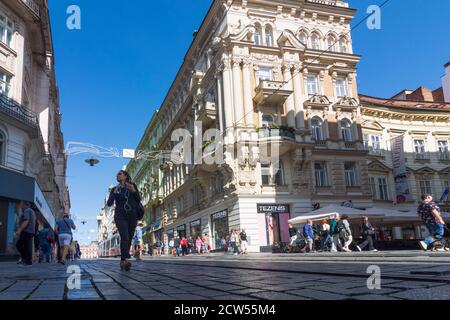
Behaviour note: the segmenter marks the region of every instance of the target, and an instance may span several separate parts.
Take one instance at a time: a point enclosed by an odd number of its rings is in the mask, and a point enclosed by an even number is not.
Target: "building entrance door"
[[[266,213],[266,224],[267,230],[266,228],[268,244],[271,245],[281,242],[280,223],[279,218],[279,214],[275,213]]]

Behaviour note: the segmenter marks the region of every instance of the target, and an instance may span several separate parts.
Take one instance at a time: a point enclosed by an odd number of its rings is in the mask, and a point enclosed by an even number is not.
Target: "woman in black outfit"
[[[130,271],[131,263],[127,260],[131,258],[129,253],[131,245],[132,239],[134,235],[138,220],[137,215],[137,209],[141,199],[136,184],[132,183],[128,172],[121,170],[117,175],[117,180],[119,183],[116,187],[112,189],[109,198],[107,202],[107,206],[112,206],[115,202],[115,211],[114,220],[120,235],[121,241],[121,261],[120,266],[122,270]]]

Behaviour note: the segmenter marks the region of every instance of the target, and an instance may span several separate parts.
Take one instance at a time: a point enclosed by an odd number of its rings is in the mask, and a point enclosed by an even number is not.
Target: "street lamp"
[[[85,162],[91,166],[92,167],[93,167],[100,162],[99,160],[94,158],[89,158],[91,159],[86,159]]]

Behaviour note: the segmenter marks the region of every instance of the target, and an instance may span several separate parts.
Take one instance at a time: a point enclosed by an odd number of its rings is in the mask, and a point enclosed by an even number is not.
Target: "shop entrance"
[[[257,204],[258,216],[258,220],[260,243],[261,251],[271,251],[273,244],[289,242],[289,237],[288,222],[290,214],[289,205],[279,204],[267,205]]]
[[[266,239],[268,240],[268,244],[271,245],[281,242],[280,222],[279,215],[278,213],[267,213],[265,214],[266,222]]]

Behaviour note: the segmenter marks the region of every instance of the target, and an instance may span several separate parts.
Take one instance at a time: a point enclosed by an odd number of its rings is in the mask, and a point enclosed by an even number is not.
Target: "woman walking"
[[[238,245],[239,241],[237,232],[233,229],[231,231],[230,238],[230,242],[233,249],[234,254],[235,256],[239,255],[239,250]]]
[[[121,241],[120,248],[121,246],[121,259],[120,266],[122,270],[130,271],[131,267],[131,263],[129,262],[130,256],[130,248],[137,224],[138,219],[137,212],[141,199],[137,186],[132,182],[128,172],[121,170],[117,175],[117,180],[119,183],[116,187],[112,189],[106,205],[110,207],[115,203],[115,211],[114,220],[120,235]]]
[[[70,247],[72,243],[73,237],[72,230],[77,229],[72,219],[69,218],[69,214],[65,213],[62,219],[58,220],[56,223],[55,231],[58,236],[58,241],[60,246],[60,250],[61,260],[58,262],[64,265],[66,260],[68,257]]]
[[[338,227],[340,231],[340,237],[344,243],[344,245],[342,249],[343,250],[347,252],[352,252],[349,248],[350,244],[353,242],[353,238],[349,222],[348,221],[348,216],[344,214],[339,222]]]
[[[356,246],[359,252],[360,251],[361,252],[367,246],[369,246],[369,250],[374,252],[378,251],[374,248],[373,239],[374,235],[375,237],[375,230],[369,221],[368,217],[364,216],[365,217],[362,217],[363,221],[361,225],[361,229],[363,238],[364,241],[360,244]]]
[[[197,254],[199,254],[199,256],[202,252],[203,242],[200,236],[197,236],[197,238],[195,242]]]

